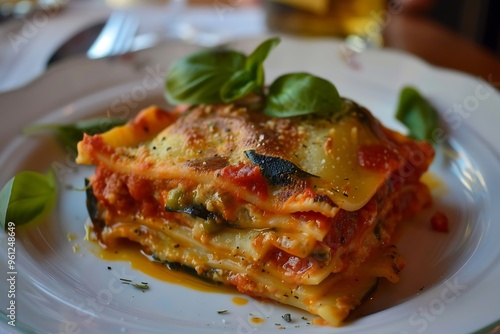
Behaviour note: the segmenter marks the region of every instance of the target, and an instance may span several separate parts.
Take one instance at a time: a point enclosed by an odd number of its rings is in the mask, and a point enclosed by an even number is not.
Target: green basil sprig
[[[341,110],[341,99],[335,86],[327,80],[317,77],[307,73],[293,73],[286,74],[276,79],[269,88],[268,100],[265,109],[265,113],[270,116],[277,117],[289,117],[313,113],[324,114],[334,113]]]
[[[419,140],[426,140],[430,142],[434,142],[433,134],[435,129],[439,128],[439,118],[437,112],[415,88],[407,86],[403,88],[400,94],[399,101],[396,114],[396,118],[404,124],[409,130],[409,137]]]
[[[31,135],[47,131],[54,132],[57,138],[65,147],[67,146],[71,147],[75,152],[77,148],[77,144],[83,137],[83,133],[92,134],[98,134],[107,131],[116,126],[125,124],[126,120],[117,118],[94,118],[92,119],[83,120],[70,124],[37,124],[29,126],[23,129],[23,133],[26,135]]]
[[[168,101],[174,104],[209,104],[234,101],[254,91],[258,93],[263,89],[264,79],[263,63],[270,52],[279,42],[279,38],[273,38],[265,41],[259,45],[253,53],[248,56],[236,51],[220,49],[207,50],[201,51],[177,60],[170,66],[166,81],[166,93]]]
[[[259,45],[245,61],[245,68],[237,71],[233,75],[224,85],[221,89],[221,97],[223,102],[230,102],[243,97],[253,92],[262,95],[265,82],[265,77],[263,63],[273,49],[278,45],[280,40],[277,38],[273,38],[265,41]]]
[[[170,66],[166,82],[166,95],[170,103],[177,104],[197,104],[201,103],[205,104],[218,103],[222,101],[220,90],[238,70],[244,68],[246,60],[246,56],[238,52],[227,50],[205,50],[177,60]]]
[[[288,117],[316,113],[324,114],[338,112],[341,108],[341,99],[334,85],[326,80],[307,73],[293,73],[281,77],[271,84],[266,100],[264,87],[265,83],[264,62],[270,53],[280,42],[279,38],[272,38],[263,42],[248,56],[238,52],[229,50],[205,50],[175,61],[170,67],[166,80],[166,93],[168,101],[174,104],[203,104],[226,103],[234,101],[253,93],[264,97],[265,113],[270,116],[279,117]]]
[[[17,226],[31,223],[42,218],[50,212],[56,200],[56,186],[55,177],[52,170],[45,174],[29,171],[24,171],[19,173],[14,177],[10,179],[0,192],[0,223],[4,229],[9,222],[14,222]]]

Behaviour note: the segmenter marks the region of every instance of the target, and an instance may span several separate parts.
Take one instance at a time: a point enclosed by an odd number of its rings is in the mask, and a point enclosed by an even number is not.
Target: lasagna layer
[[[124,238],[141,244],[145,251],[161,262],[180,264],[194,269],[198,275],[233,286],[242,292],[259,298],[270,299],[301,308],[320,316],[333,325],[339,325],[373,288],[381,276],[395,283],[404,264],[393,243],[393,235],[398,224],[430,203],[429,191],[419,180],[430,164],[434,153],[428,144],[414,141],[385,128],[365,109],[348,100],[343,100],[343,111],[335,116],[312,115],[289,118],[272,118],[238,105],[196,106],[182,112],[165,112],[156,107],[145,108],[132,122],[102,134],[84,137],[78,146],[78,163],[96,165],[95,174],[91,177],[88,192],[90,214],[101,243],[111,248]]]

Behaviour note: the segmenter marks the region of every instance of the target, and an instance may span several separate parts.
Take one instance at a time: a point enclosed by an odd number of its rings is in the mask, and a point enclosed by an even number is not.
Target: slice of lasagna
[[[129,123],[98,135],[86,135],[78,146],[78,163],[96,165],[95,174],[88,180],[88,208],[101,245],[113,247],[123,238],[139,243],[143,250],[159,261],[191,268],[201,277],[234,286],[240,291],[253,297],[273,300],[300,308],[320,316],[332,325],[340,325],[349,314],[376,286],[380,277],[396,283],[404,262],[392,242],[398,224],[430,203],[430,192],[419,180],[433,159],[434,152],[427,143],[414,141],[381,125],[366,109],[344,98],[342,112],[331,115],[311,115],[282,118],[269,117],[244,105],[199,105],[180,111],[167,112],[153,106],[142,111]]]

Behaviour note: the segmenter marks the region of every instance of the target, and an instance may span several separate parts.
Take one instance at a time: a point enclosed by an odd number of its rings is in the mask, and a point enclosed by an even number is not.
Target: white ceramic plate
[[[0,96],[2,119],[0,126],[0,185],[20,170],[46,171],[51,166],[58,170],[59,200],[54,212],[45,222],[30,228],[16,228],[16,328],[7,325],[6,308],[10,300],[6,279],[0,280],[0,295],[3,317],[0,329],[22,332],[67,333],[284,333],[278,323],[285,327],[287,333],[469,333],[489,327],[500,319],[500,242],[500,207],[497,202],[500,197],[500,130],[499,94],[485,82],[465,75],[432,67],[408,55],[388,50],[373,50],[358,56],[355,67],[348,65],[341,56],[339,42],[328,40],[306,40],[284,39],[265,64],[268,81],[283,73],[294,71],[308,71],[327,78],[335,83],[341,95],[351,98],[366,106],[389,127],[404,131],[393,117],[400,89],[409,84],[416,86],[438,109],[445,121],[447,141],[439,150],[431,171],[442,183],[433,190],[436,205],[406,224],[399,246],[408,263],[398,285],[382,284],[372,299],[358,311],[360,318],[341,328],[308,325],[301,317],[313,318],[303,312],[279,305],[251,300],[246,305],[238,306],[231,299],[239,294],[201,292],[151,278],[133,269],[125,262],[107,262],[96,257],[83,239],[85,232],[83,226],[87,218],[84,193],[65,186],[81,187],[85,176],[92,172],[92,168],[74,166],[74,152],[65,151],[50,137],[25,138],[19,135],[22,127],[33,122],[70,122],[96,115],[132,116],[140,107],[155,103],[164,104],[162,80],[168,65],[175,58],[193,51],[194,47],[173,42],[123,58],[94,61],[76,59],[60,64],[26,87]],[[440,233],[430,230],[429,217],[438,209],[447,213],[450,223],[450,233]],[[119,284],[120,276],[149,282],[151,289],[145,293]],[[2,276],[7,276],[7,241],[5,233],[0,233]],[[248,52],[265,37],[235,43],[235,47]],[[294,321],[287,324],[281,317],[290,312]],[[252,315],[264,319],[258,324],[249,320]],[[68,241],[67,234],[76,234],[76,239]],[[227,314],[217,314],[217,310],[228,310]]]

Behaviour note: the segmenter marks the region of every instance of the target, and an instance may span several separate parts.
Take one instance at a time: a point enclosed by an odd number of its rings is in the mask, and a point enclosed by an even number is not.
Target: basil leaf
[[[280,38],[272,38],[265,41],[258,46],[250,55],[247,60],[246,65],[247,70],[249,71],[257,87],[263,87],[265,83],[264,69],[263,64],[269,54],[280,42]]]
[[[76,151],[78,142],[83,139],[83,133],[92,134],[96,134],[105,132],[116,126],[123,125],[127,120],[116,118],[94,118],[92,119],[82,120],[72,124],[37,124],[24,128],[22,132],[26,135],[31,135],[46,131],[54,132],[57,138],[65,147],[68,146]]]
[[[235,51],[218,49],[201,51],[176,61],[171,65],[167,74],[165,87],[167,99],[174,104],[209,104],[234,101],[254,91],[262,94],[264,83],[264,72],[263,63],[271,51],[279,42],[280,38],[272,38],[263,42],[248,56]]]
[[[404,87],[400,94],[398,106],[396,114],[396,118],[409,128],[409,137],[419,140],[425,140],[433,142],[433,131],[439,127],[439,118],[436,111],[420,94],[414,87]]]
[[[223,102],[220,91],[222,86],[239,70],[244,69],[247,57],[243,54],[238,52],[227,50],[206,50],[191,55],[187,57],[176,60],[171,66],[167,74],[166,85],[166,96],[170,103],[177,104],[207,104]]]
[[[341,111],[341,100],[337,90],[333,84],[326,80],[307,73],[292,73],[281,76],[270,85],[267,104],[264,112],[269,116],[278,117],[289,117],[314,113],[325,114],[332,114]]]
[[[251,74],[246,70],[240,70],[233,75],[222,87],[220,91],[222,102],[230,102],[238,99],[243,97],[247,95],[257,88],[256,81],[251,78]]]
[[[27,224],[40,219],[46,215],[54,205],[56,197],[56,186],[54,173],[51,171],[46,175],[40,173],[28,171],[23,171],[14,176],[3,188],[0,193],[0,223],[4,229],[8,222],[14,222],[17,226]]]
[[[262,94],[265,79],[263,63],[273,48],[280,43],[280,38],[273,38],[265,41],[258,46],[246,60],[245,69],[235,72],[227,82],[222,87],[220,92],[222,101],[225,102],[230,102],[241,98],[255,91]]]

